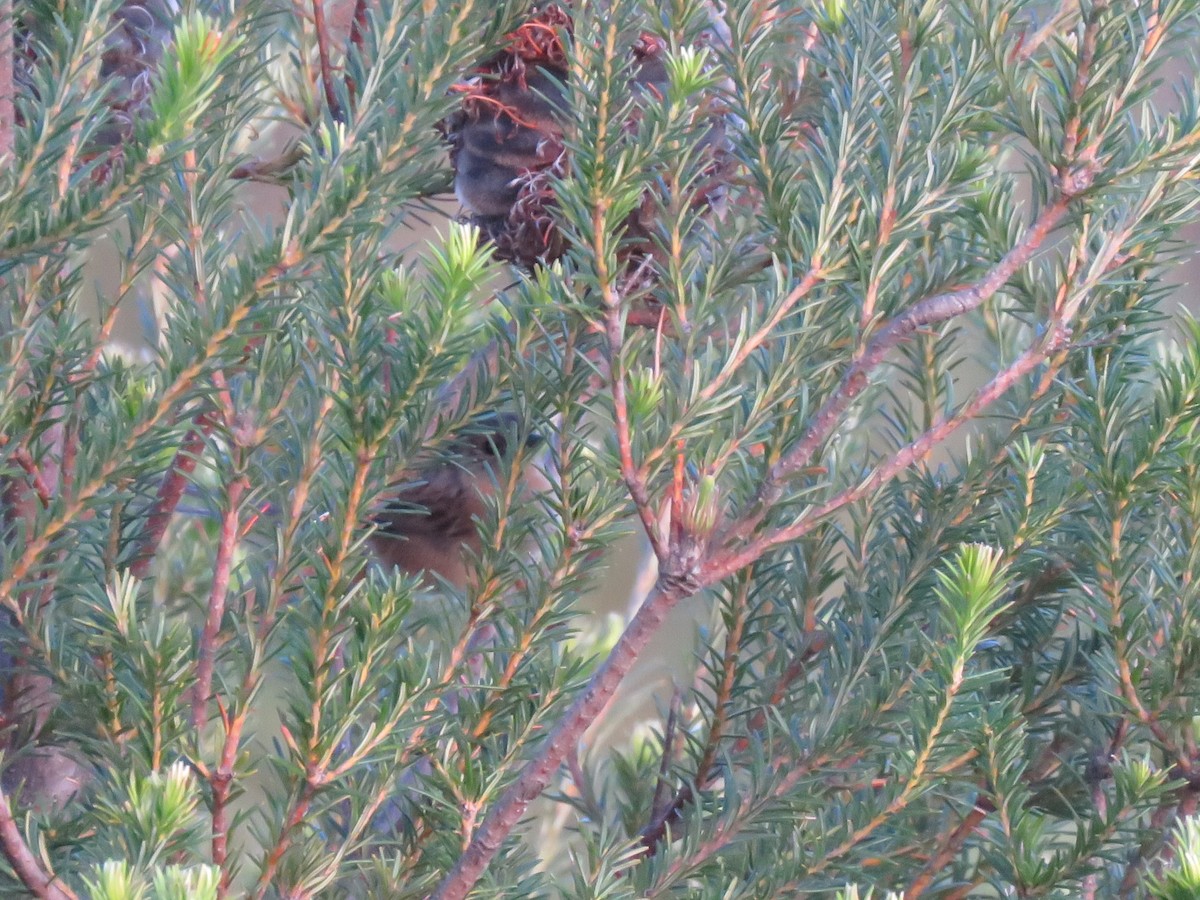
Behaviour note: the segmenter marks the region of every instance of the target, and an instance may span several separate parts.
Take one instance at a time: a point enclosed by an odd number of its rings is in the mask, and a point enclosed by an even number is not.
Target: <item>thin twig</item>
[[[660,532],[657,512],[650,497],[644,473],[634,461],[623,363],[621,359],[624,345],[624,325],[620,300],[613,288],[601,288],[606,291],[605,328],[607,340],[606,355],[612,400],[621,473],[654,554],[661,566],[667,559],[668,546]],[[598,271],[605,272],[604,264],[597,262]],[[597,254],[598,260],[603,250],[602,243]],[[602,287],[606,276],[600,275]]]
[[[985,879],[978,877],[973,880],[955,889],[944,896],[943,900],[967,900],[977,888],[981,886]]]
[[[1045,41],[1059,31],[1068,19],[1079,12],[1080,5],[1077,0],[1062,0],[1059,6],[1036,31],[1023,33],[1019,38],[1009,54],[1010,60],[1028,62]]]
[[[207,438],[215,428],[215,420],[209,413],[202,413],[195,418],[193,426],[186,435],[159,487],[154,505],[140,539],[138,549],[130,571],[138,578],[146,577],[178,504],[186,489],[190,476],[195,469]]]
[[[239,516],[242,497],[248,487],[248,483],[244,475],[236,475],[229,483],[225,508],[221,521],[215,566],[204,627],[200,638],[192,706],[192,726],[199,733],[207,722],[207,707],[211,694],[218,638],[225,610],[230,579],[239,536]]]
[[[269,890],[284,856],[292,844],[294,833],[307,819],[312,802],[329,781],[329,775],[319,750],[323,738],[322,729],[326,683],[333,671],[332,661],[336,653],[335,643],[338,630],[335,614],[345,588],[347,563],[355,545],[355,536],[366,499],[371,464],[378,452],[378,446],[359,447],[355,457],[355,467],[345,507],[345,516],[334,553],[326,558],[327,586],[319,627],[315,636],[312,653],[314,680],[310,688],[311,701],[307,722],[309,729],[307,746],[303,749],[285,734],[296,753],[305,755],[303,782],[274,843],[267,851],[252,896],[261,899]]]
[[[232,874],[227,867],[228,853],[228,839],[231,826],[229,814],[229,804],[233,795],[234,768],[242,734],[249,709],[244,709],[236,716],[230,717],[223,705],[219,705],[225,733],[220,758],[214,771],[210,773],[208,779],[212,793],[211,816],[211,842],[212,862],[220,869],[221,875],[218,890],[219,899],[228,895]]]
[[[265,644],[277,619],[279,602],[286,594],[284,580],[288,572],[292,571],[291,561],[298,544],[298,536],[313,482],[323,462],[320,450],[328,415],[332,409],[337,382],[335,375],[334,382],[317,411],[303,455],[304,462],[298,479],[291,492],[291,500],[283,529],[279,537],[279,553],[265,607],[261,610],[255,630],[258,645]],[[261,657],[247,667],[238,696],[242,709],[236,716],[229,716],[222,708],[222,718],[225,732],[220,757],[214,769],[204,773],[212,790],[211,825],[213,861],[222,871],[218,894],[221,898],[228,895],[232,873],[228,869],[229,804],[233,797],[235,765],[249,708],[245,705],[254,694],[261,680]]]
[[[685,869],[697,866],[717,853],[739,834],[754,819],[754,810],[772,800],[787,794],[804,779],[833,762],[829,756],[823,755],[818,757],[790,763],[787,769],[772,785],[767,797],[752,795],[743,800],[737,814],[723,818],[713,834],[692,853],[676,857],[669,866],[668,870],[659,880],[659,884],[671,884],[679,878]],[[650,890],[644,894],[644,898],[653,898],[663,891]]]
[[[432,895],[433,900],[463,900],[511,831],[522,818],[528,806],[549,784],[584,729],[602,713],[615,691],[669,613],[682,598],[694,592],[696,586],[677,583],[664,583],[660,579],[587,687],[555,726],[535,759],[531,760],[516,781],[499,797],[475,832],[470,844]]]
[[[749,571],[741,580],[733,600],[733,619],[729,627],[722,656],[722,674],[713,703],[713,714],[702,754],[691,783],[679,787],[670,803],[655,805],[651,819],[642,830],[639,836],[648,854],[653,854],[666,833],[669,825],[678,819],[683,809],[692,802],[696,789],[704,789],[709,781],[725,731],[738,670],[738,662],[746,619],[746,607],[751,579]]]
[[[668,799],[668,787],[671,764],[675,756],[675,740],[680,728],[679,720],[681,714],[682,690],[677,686],[673,692],[666,722],[663,731],[662,749],[658,774],[651,806],[652,817],[657,818],[662,812],[664,808],[673,805],[673,800]]]
[[[753,353],[767,343],[785,317],[801,302],[822,279],[819,260],[814,260],[805,274],[797,284],[778,305],[767,320],[755,333],[739,344],[735,353],[725,364],[722,369],[700,392],[698,396],[699,401],[704,402],[711,400],[725,385],[735,373],[739,372]]]
[[[299,795],[291,808],[278,837],[265,858],[256,889],[251,896],[257,898],[264,897],[286,852],[291,845],[292,834],[306,819],[312,802],[324,782],[321,773],[310,770],[306,771],[304,784]]]
[[[653,853],[673,822],[678,821],[686,807],[695,801],[696,789],[705,789],[711,781],[719,744],[711,732],[702,759],[697,768],[697,775],[691,783],[683,785],[677,792],[671,805],[665,808],[648,823],[639,836],[647,853]],[[806,662],[827,646],[827,639],[810,641],[801,654],[792,660],[778,678],[766,703],[749,718],[746,725],[746,733],[733,742],[729,751],[731,758],[745,752],[768,723],[768,710],[778,707],[790,687],[806,669]]]
[[[958,856],[966,842],[984,820],[994,809],[990,801],[981,796],[973,808],[955,828],[944,836],[936,852],[918,875],[903,893],[904,900],[917,900]]]
[[[366,62],[362,58],[365,51],[365,43],[364,34],[368,25],[367,8],[368,0],[356,0],[351,22],[349,37],[349,43],[358,54],[360,62]],[[357,86],[347,66],[344,80],[348,98],[353,108],[356,101],[357,93]]]
[[[791,476],[807,467],[821,446],[837,428],[849,407],[866,390],[872,373],[896,347],[918,330],[962,315],[976,308],[996,294],[1020,268],[1024,266],[1046,242],[1054,230],[1065,217],[1074,198],[1090,186],[1096,171],[1089,165],[1065,176],[1059,198],[1044,208],[1022,238],[982,279],[966,287],[928,297],[893,319],[879,331],[849,368],[835,392],[819,409],[801,440],[770,469],[746,514],[735,522],[727,535],[730,543],[744,539],[761,520],[766,510],[778,500]]]
[[[34,493],[40,502],[43,508],[48,508],[52,499],[52,492],[42,474],[39,466],[27,449],[20,447],[13,451],[12,456],[13,460],[29,477]],[[0,447],[9,441],[7,436],[0,434]]]
[[[963,425],[979,417],[1004,394],[1066,343],[1067,333],[1064,327],[1055,329],[1036,345],[1026,351],[1012,364],[1000,372],[953,415],[937,423],[911,443],[897,451],[867,477],[853,487],[841,492],[826,502],[805,512],[798,521],[770,532],[729,553],[715,556],[704,568],[700,581],[706,584],[713,583],[726,577],[761,557],[767,550],[797,541],[834,512],[869,495],[902,471],[927,457]]]
[[[312,0],[313,12],[313,21],[315,30],[322,85],[328,107],[335,120],[342,123],[346,121],[345,114],[335,93],[329,47],[330,41],[328,26],[325,16],[323,0]]]
[[[1072,86],[1071,95],[1072,114],[1064,129],[1063,148],[1063,157],[1068,165],[1073,164],[1077,157],[1077,150],[1081,137],[1083,99],[1091,81],[1091,70],[1095,53],[1100,18],[1106,10],[1107,0],[1097,0],[1090,10],[1081,40],[1075,80]]]

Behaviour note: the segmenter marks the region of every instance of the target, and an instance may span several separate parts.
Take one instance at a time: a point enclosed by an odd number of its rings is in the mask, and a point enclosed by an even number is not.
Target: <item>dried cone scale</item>
[[[173,0],[140,0],[140,2],[125,2],[113,15],[113,29],[107,40],[101,63],[101,79],[113,89],[109,101],[111,118],[95,137],[97,147],[118,147],[131,138],[136,120],[146,112],[153,88],[153,77],[173,36],[173,28],[180,7]]]
[[[455,176],[456,193],[472,221],[492,239],[498,256],[529,268],[558,259],[567,248],[549,213],[555,201],[551,181],[567,172],[565,141],[567,58],[560,36],[571,33],[571,18],[559,4],[538,8],[526,22],[509,35],[509,46],[479,66],[472,77],[457,87],[463,96],[460,108],[443,123]],[[643,34],[631,48],[637,87],[659,98],[666,91],[665,44],[656,37]],[[632,248],[650,246],[648,226],[658,205],[649,196],[627,222],[628,247],[625,262],[637,265],[645,254]],[[712,199],[727,163],[721,150],[720,127],[714,123],[709,144],[712,155],[712,184],[701,199]]]
[[[95,174],[102,178],[119,157],[125,144],[132,136],[136,121],[147,112],[153,88],[153,76],[173,38],[173,31],[180,9],[176,0],[127,0],[113,12],[101,54],[99,79],[106,92],[107,117],[92,133],[83,157],[85,161],[107,152],[109,157]],[[14,80],[19,92],[32,98],[37,95],[36,68],[42,64],[38,51],[56,25],[49,17],[49,8],[30,3],[20,14],[15,31]]]

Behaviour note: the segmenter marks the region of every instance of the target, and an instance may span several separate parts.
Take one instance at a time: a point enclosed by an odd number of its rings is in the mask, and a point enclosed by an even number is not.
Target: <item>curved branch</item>
[[[770,469],[746,514],[735,522],[727,535],[734,541],[745,538],[760,522],[767,509],[780,499],[790,477],[810,464],[819,449],[837,428],[847,410],[869,385],[870,375],[896,347],[918,330],[962,315],[977,308],[997,293],[1019,269],[1027,263],[1046,242],[1054,230],[1066,216],[1072,201],[1090,186],[1095,176],[1095,167],[1089,164],[1064,177],[1058,198],[1042,210],[1025,234],[982,279],[966,287],[928,297],[894,318],[879,331],[845,373],[839,386],[817,412],[802,439]]]
[[[585,730],[604,709],[620,684],[670,611],[683,598],[695,592],[697,586],[664,582],[660,579],[584,692],[558,722],[536,758],[529,762],[519,778],[497,800],[475,833],[467,849],[431,896],[433,900],[464,900],[508,835],[524,815],[528,805],[542,793]]]
[[[1069,333],[1065,324],[1060,323],[1036,345],[1028,349],[1013,363],[995,376],[952,416],[936,424],[912,442],[895,453],[858,484],[839,493],[824,503],[808,510],[801,518],[791,524],[771,531],[734,552],[716,555],[703,569],[701,580],[704,584],[715,583],[757,560],[770,549],[797,541],[834,512],[865,497],[906,469],[927,457],[963,425],[978,418],[1007,391],[1065,345]]]
[[[14,819],[8,798],[0,788],[0,849],[16,874],[32,895],[42,900],[76,900],[76,894],[67,887],[54,875],[45,871],[40,862],[26,843],[20,829]]]

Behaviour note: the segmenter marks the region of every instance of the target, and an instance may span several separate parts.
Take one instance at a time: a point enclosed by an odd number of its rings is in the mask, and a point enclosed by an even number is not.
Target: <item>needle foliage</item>
[[[0,5],[0,64],[18,73],[0,110],[0,597],[3,613],[0,894],[56,898],[378,897],[383,898],[1200,897],[1200,327],[1164,304],[1199,197],[1198,0],[579,1],[566,7],[563,148],[542,199],[566,253],[529,271],[496,261],[479,230],[444,220],[454,176],[439,123],[459,110],[470,78],[530,20],[526,2],[411,0],[150,4],[44,1]],[[385,569],[370,559],[369,534],[388,488],[499,408],[521,435],[495,469],[465,587]],[[608,705],[683,609],[696,626],[689,668],[635,713]],[[613,633],[580,603],[612,574],[611,548],[631,531],[645,538],[649,585]],[[639,87],[634,45],[661,48],[665,81]],[[148,342],[120,350],[113,332],[128,310],[142,310]],[[552,487],[530,499],[521,484],[535,465]],[[427,239],[402,230],[434,217]]]

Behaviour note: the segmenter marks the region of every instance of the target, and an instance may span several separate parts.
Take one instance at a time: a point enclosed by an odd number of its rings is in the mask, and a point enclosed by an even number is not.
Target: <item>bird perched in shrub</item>
[[[407,573],[434,575],[462,589],[468,582],[468,556],[480,553],[481,543],[477,520],[486,515],[487,499],[495,493],[502,463],[513,459],[518,449],[530,452],[545,443],[542,436],[533,432],[517,443],[517,417],[511,414],[497,414],[480,418],[453,440],[445,452],[415,467],[411,477],[393,485],[383,510],[374,517],[376,528],[370,542],[376,557],[385,565],[397,567]],[[522,467],[520,489],[523,499],[531,498],[552,488],[540,462],[530,459]]]

